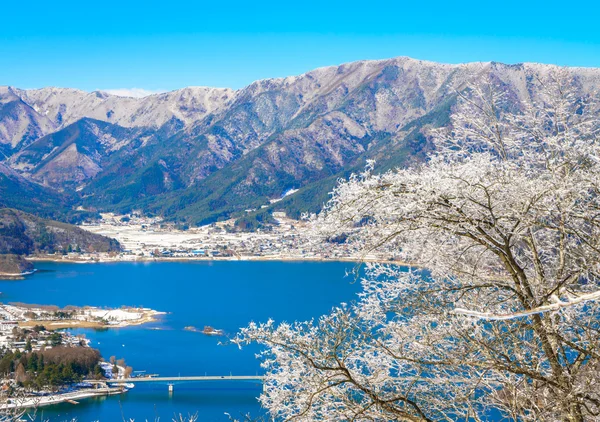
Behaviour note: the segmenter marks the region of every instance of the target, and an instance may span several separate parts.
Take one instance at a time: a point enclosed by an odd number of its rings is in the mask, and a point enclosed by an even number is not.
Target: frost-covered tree
[[[382,247],[394,252],[413,269],[387,264],[369,264],[362,280],[364,289],[356,303],[342,306],[316,321],[278,325],[273,322],[249,325],[236,336],[237,344],[256,342],[266,346],[262,355],[267,384],[260,400],[274,418],[305,420],[470,420],[569,421],[600,420],[600,180],[599,109],[592,95],[576,95],[577,83],[566,70],[559,69],[543,78],[528,81],[528,98],[517,101],[509,97],[498,81],[488,80],[459,93],[450,129],[434,133],[435,150],[426,164],[376,175],[370,167],[338,185],[324,211],[313,220],[323,238],[343,232],[365,252]]]

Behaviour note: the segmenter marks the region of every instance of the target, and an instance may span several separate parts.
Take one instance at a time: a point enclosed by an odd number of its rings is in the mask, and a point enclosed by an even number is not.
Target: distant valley
[[[502,87],[509,101],[535,99],[530,82],[554,67],[536,64],[506,65],[497,63],[441,64],[401,57],[387,60],[363,61],[317,69],[299,76],[261,80],[239,90],[195,87],[139,98],[120,97],[99,91],[90,93],[68,88],[47,88],[28,90],[0,86],[0,206],[18,209],[44,217],[75,223],[100,211],[123,213],[137,210],[183,224],[198,225],[231,218],[243,219],[250,228],[269,221],[272,211],[283,211],[294,218],[306,211],[318,211],[337,179],[363,168],[367,160],[374,159],[381,170],[423,161],[429,149],[428,130],[447,125],[457,93],[487,78]],[[600,69],[572,68],[581,96],[600,87]]]

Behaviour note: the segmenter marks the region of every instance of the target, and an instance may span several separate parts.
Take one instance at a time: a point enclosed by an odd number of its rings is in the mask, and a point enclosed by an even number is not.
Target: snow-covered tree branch
[[[377,174],[371,163],[364,172],[338,184],[322,214],[313,218],[316,228],[324,239],[343,232],[365,252],[379,247],[394,251],[401,260],[423,270],[380,264],[368,265],[362,281],[364,289],[356,303],[339,307],[317,321],[291,324],[252,324],[238,334],[237,343],[257,342],[266,346],[262,356],[267,375],[266,389],[260,400],[275,418],[304,420],[487,420],[494,411],[511,420],[552,421],[598,420],[600,413],[600,182],[599,110],[596,94],[587,91],[563,69],[557,69],[543,78],[526,80],[522,92],[507,92],[500,80],[488,78],[459,93],[449,129],[432,133],[436,149],[424,165]]]

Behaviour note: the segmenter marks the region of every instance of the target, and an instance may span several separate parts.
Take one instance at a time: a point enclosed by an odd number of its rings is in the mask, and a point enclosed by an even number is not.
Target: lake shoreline
[[[16,280],[21,280],[25,279],[26,276],[31,275],[35,273],[35,269],[34,271],[27,271],[19,273],[12,273],[0,272],[0,280],[9,280],[7,281]]]
[[[57,257],[53,255],[37,255],[25,257],[25,259],[31,262],[44,262],[67,263],[88,264],[111,263],[127,263],[176,262],[285,262],[344,262],[355,263],[358,265],[368,263],[382,263],[410,267],[418,267],[418,265],[396,260],[368,257],[370,258],[350,257],[312,257],[288,255],[282,256],[252,256],[230,257],[139,257],[135,256],[130,259],[121,257],[116,258],[98,257],[89,255],[85,255],[80,258],[72,257]]]
[[[63,403],[79,404],[74,400],[80,400],[98,397],[108,396],[125,393],[128,390],[118,387],[109,387],[105,388],[100,388],[92,390],[78,390],[65,393],[58,393],[39,397],[35,396],[12,399],[10,403],[0,403],[0,410],[6,410],[15,409],[17,410],[43,407],[57,405]],[[110,379],[106,381],[110,384]]]

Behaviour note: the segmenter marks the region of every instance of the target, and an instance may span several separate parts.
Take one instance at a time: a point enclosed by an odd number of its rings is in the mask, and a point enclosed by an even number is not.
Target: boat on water
[[[135,387],[135,384],[133,383],[111,383],[109,380],[108,385],[112,388],[116,388],[120,390],[122,391],[120,392],[126,392]]]

